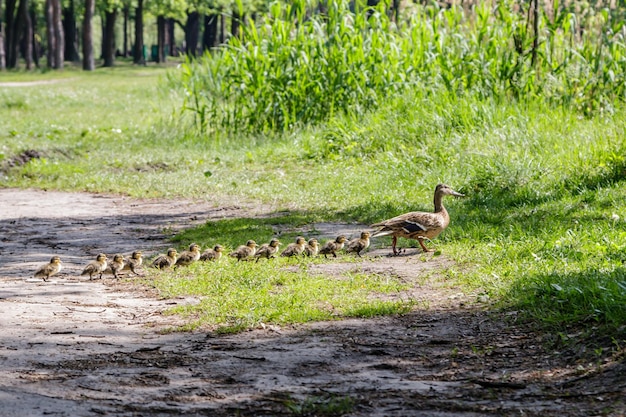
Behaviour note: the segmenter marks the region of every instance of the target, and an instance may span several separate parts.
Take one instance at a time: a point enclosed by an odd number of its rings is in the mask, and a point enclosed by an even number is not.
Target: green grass
[[[626,180],[625,143],[626,112],[619,106],[612,115],[581,116],[575,111],[540,103],[521,103],[409,92],[386,101],[379,109],[360,116],[336,116],[328,123],[277,135],[207,135],[196,133],[176,117],[175,107],[183,100],[158,85],[166,70],[158,68],[123,68],[72,74],[73,83],[62,82],[17,88],[0,87],[0,186],[120,193],[136,197],[197,198],[216,202],[241,200],[266,205],[277,212],[273,217],[216,221],[179,234],[173,244],[182,249],[194,240],[206,247],[219,242],[232,248],[252,237],[263,244],[283,225],[285,230],[301,228],[318,221],[357,221],[366,224],[411,210],[431,210],[433,187],[444,181],[469,197],[445,200],[452,219],[451,227],[436,240],[437,247],[464,272],[445,274],[448,284],[469,292],[478,290],[489,295],[497,307],[518,311],[523,317],[558,329],[581,324],[622,335],[626,318]],[[271,262],[202,264],[172,272],[156,272],[153,284],[164,296],[193,295],[200,299],[199,305],[172,310],[189,318],[188,329],[205,324],[227,332],[267,323],[294,323],[315,320],[397,313],[416,306],[409,300],[401,304],[387,301],[379,294],[402,294],[405,284],[377,276],[347,275],[338,277],[310,274],[304,264],[277,258]],[[9,169],[6,162],[24,149],[38,149],[46,156]],[[30,74],[12,74],[12,81],[32,81]],[[297,232],[289,231],[280,239],[287,244]]]
[[[284,324],[302,323],[319,320],[329,320],[345,317],[371,317],[409,311],[414,302],[408,300],[381,300],[379,295],[399,293],[407,289],[407,285],[392,277],[360,274],[348,274],[340,276],[327,276],[307,273],[305,263],[300,260],[279,258],[257,262],[233,262],[230,258],[210,263],[196,263],[185,269],[154,272],[152,284],[166,297],[189,295],[201,297],[200,305],[187,305],[173,308],[169,311],[187,317],[190,322],[182,329],[190,329],[209,324],[215,326],[218,332],[226,333],[256,327],[263,323]]]

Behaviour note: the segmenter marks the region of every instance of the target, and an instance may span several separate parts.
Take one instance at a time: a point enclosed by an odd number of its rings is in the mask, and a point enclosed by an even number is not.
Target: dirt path
[[[228,337],[208,333],[162,334],[158,331],[176,319],[159,314],[166,308],[186,300],[157,300],[144,293],[120,285],[109,279],[90,283],[75,276],[86,255],[95,255],[106,242],[106,253],[129,252],[137,248],[161,250],[167,245],[165,237],[179,229],[211,219],[264,214],[265,209],[232,204],[226,207],[194,202],[135,200],[114,196],[0,189],[0,416],[50,416],[291,415],[341,415],[343,410],[354,416],[445,416],[522,415],[555,416],[625,415],[626,382],[624,360],[581,361],[581,352],[545,350],[545,337],[480,310],[474,295],[421,282],[414,293],[428,308],[400,317],[318,323],[290,328],[267,327]],[[357,267],[365,271],[394,273],[415,282],[424,269],[447,268],[445,256],[427,262],[411,253],[399,258],[376,257],[361,264],[331,263],[336,272]],[[34,268],[55,254],[61,255],[68,268],[48,284],[31,278]]]

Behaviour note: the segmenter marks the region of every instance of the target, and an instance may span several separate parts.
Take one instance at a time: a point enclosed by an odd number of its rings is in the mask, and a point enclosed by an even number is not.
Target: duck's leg
[[[392,241],[392,250],[394,255],[399,255],[400,253],[401,252],[396,249],[397,241],[397,236],[394,235]]]
[[[418,238],[418,242],[419,242],[425,253],[426,252],[430,252],[433,251],[429,249],[424,245],[423,240],[424,239]]]

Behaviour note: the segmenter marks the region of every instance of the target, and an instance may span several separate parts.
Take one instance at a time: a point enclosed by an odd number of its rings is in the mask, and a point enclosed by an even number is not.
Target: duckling
[[[315,238],[310,238],[304,250],[304,255],[310,257],[316,257],[319,251],[319,244],[317,239]]]
[[[82,271],[81,276],[89,274],[91,280],[93,279],[93,275],[99,274],[99,279],[101,279],[103,274],[106,269],[108,265],[107,260],[107,256],[103,253],[97,254],[96,260],[88,263]]]
[[[336,259],[337,255],[336,252],[343,249],[344,245],[347,240],[344,235],[339,235],[335,240],[331,240],[327,241],[319,251],[319,254],[323,254],[326,259],[328,254],[332,254]]]
[[[111,272],[115,278],[118,278],[118,272],[120,272],[124,267],[124,259],[122,255],[118,254],[116,254],[111,262],[108,262],[108,266],[106,272]]]
[[[371,233],[366,231],[361,233],[360,237],[349,241],[346,245],[345,253],[349,253],[354,252],[360,257],[362,257],[360,253],[369,247],[370,243],[370,239]]]
[[[279,247],[281,243],[278,239],[274,238],[267,244],[263,244],[256,252],[254,256],[257,258],[255,262],[258,262],[260,258],[265,258],[270,259],[276,257],[274,256],[278,251]]]
[[[140,268],[143,262],[142,251],[133,251],[130,257],[124,258],[124,263],[123,270],[130,270],[133,274],[138,275],[137,269]]]
[[[396,249],[397,242],[397,238],[400,237],[411,239],[417,239],[424,252],[429,252],[434,250],[429,249],[424,245],[423,240],[426,239],[432,240],[436,237],[448,227],[450,220],[448,213],[442,203],[443,197],[449,195],[457,197],[463,197],[464,195],[455,191],[445,184],[438,184],[435,189],[434,196],[434,212],[411,212],[371,225],[380,229],[370,236],[373,237],[393,235],[392,250],[394,255],[398,255],[400,251]]]
[[[167,250],[167,254],[162,254],[156,257],[152,263],[152,266],[159,269],[165,269],[173,266],[176,262],[178,254],[176,249],[172,248]]]
[[[34,278],[42,278],[46,282],[52,276],[60,272],[62,268],[62,264],[61,260],[59,256],[53,256],[48,264],[41,265],[34,274]]]
[[[253,240],[248,240],[246,244],[240,246],[234,251],[228,254],[230,257],[237,258],[238,261],[245,260],[251,258],[255,255],[256,251],[257,243]]]
[[[296,238],[295,243],[291,243],[281,252],[280,256],[285,257],[297,256],[303,253],[306,245],[306,240],[300,236]]]
[[[191,243],[188,251],[183,251],[177,259],[175,265],[176,267],[183,266],[187,266],[200,259],[201,254],[200,251],[200,246],[194,243]]]
[[[199,260],[204,261],[216,261],[220,259],[222,255],[223,251],[223,247],[221,245],[217,244],[211,250],[210,248],[204,251],[201,255],[199,259]]]

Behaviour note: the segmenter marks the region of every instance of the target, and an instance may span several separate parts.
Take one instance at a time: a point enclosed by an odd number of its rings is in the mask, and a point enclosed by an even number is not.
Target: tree
[[[185,53],[190,56],[195,57],[197,56],[198,45],[199,39],[200,19],[200,15],[198,11],[190,11],[187,16],[187,21],[184,27],[185,37],[185,45],[186,43]]]
[[[6,68],[14,68],[17,61],[17,43],[14,38],[16,29],[16,12],[17,0],[6,0],[5,14],[6,26],[5,44],[3,45],[5,48],[5,52]]]
[[[45,9],[46,20],[47,48],[47,52],[48,68],[62,69],[64,65],[64,35],[62,21],[61,0],[46,0]]]
[[[143,0],[137,0],[137,6],[135,9],[135,39],[133,53],[133,62],[136,64],[145,65],[145,58],[143,52],[144,46],[143,33],[144,29],[143,20]]]
[[[55,38],[55,48],[54,52],[55,58],[55,62],[53,67],[56,69],[63,69],[64,65],[64,47],[65,41],[63,28],[62,21],[62,15],[61,0],[50,0],[53,4],[53,23]]]
[[[202,47],[203,51],[206,51],[217,46],[218,30],[218,26],[219,14],[215,12],[211,12],[204,16],[204,26],[202,42]]]
[[[76,62],[80,61],[80,56],[78,50],[78,34],[75,9],[74,0],[69,0],[67,7],[63,9],[63,23],[65,42],[64,59],[68,61]]]
[[[4,25],[1,19],[0,21],[0,70],[2,70],[6,69],[5,47]],[[2,16],[2,1],[0,0],[0,16]]]
[[[115,25],[117,14],[117,8],[105,11],[105,20],[103,28],[103,48],[102,53],[104,62],[103,65],[105,67],[110,67],[114,66],[115,58]]]
[[[166,19],[164,15],[158,15],[157,18],[157,52],[156,63],[164,63],[166,60],[165,54],[166,34]]]
[[[95,0],[85,0],[85,9],[83,19],[82,33],[83,45],[83,70],[92,71],[95,69],[95,63],[93,45],[93,31],[92,22],[95,11]]]

